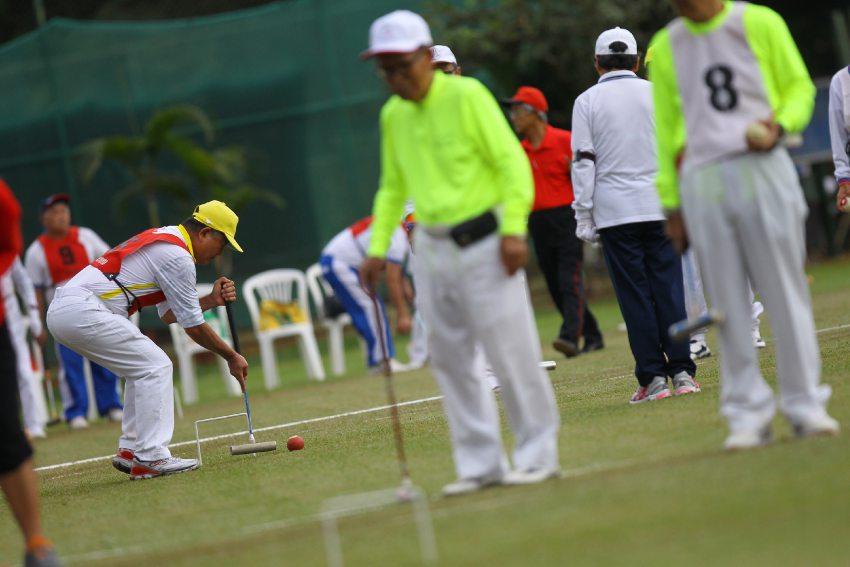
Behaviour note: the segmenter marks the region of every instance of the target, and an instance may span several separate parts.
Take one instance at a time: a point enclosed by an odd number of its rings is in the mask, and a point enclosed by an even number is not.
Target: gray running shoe
[[[674,395],[679,396],[688,394],[701,392],[700,384],[691,376],[686,371],[681,371],[673,377],[672,382],[673,383]]]
[[[637,404],[649,401],[655,401],[670,397],[671,393],[667,385],[667,380],[666,376],[659,376],[654,378],[652,382],[647,386],[640,386],[630,400],[629,404]]]

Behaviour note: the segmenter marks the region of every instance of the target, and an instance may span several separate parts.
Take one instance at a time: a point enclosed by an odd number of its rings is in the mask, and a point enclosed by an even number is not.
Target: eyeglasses
[[[510,106],[508,112],[510,116],[515,116],[521,114],[529,114],[537,112],[533,107],[527,104],[523,103],[517,103]]]
[[[412,67],[423,55],[425,51],[420,51],[413,55],[388,65],[379,63],[377,67],[377,73],[381,78],[386,79],[400,73],[408,75]]]
[[[449,75],[454,74],[458,67],[457,65],[452,63],[447,62],[438,63],[434,64],[434,68],[438,69],[444,73]]]

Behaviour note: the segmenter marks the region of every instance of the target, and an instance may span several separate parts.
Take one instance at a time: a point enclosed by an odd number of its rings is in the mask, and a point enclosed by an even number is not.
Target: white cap
[[[618,27],[604,31],[596,40],[595,55],[612,55],[617,54],[634,55],[638,54],[636,40],[632,33],[625,29]],[[623,42],[626,46],[626,51],[612,51],[610,46],[616,42]]]
[[[425,20],[419,14],[406,10],[397,10],[375,20],[370,27],[369,34],[369,49],[361,53],[361,58],[369,58],[379,54],[411,53],[422,47],[430,47],[433,43],[429,27]]]
[[[458,64],[455,56],[449,47],[442,45],[435,45],[430,48],[432,56],[432,63],[450,63],[456,65]]]

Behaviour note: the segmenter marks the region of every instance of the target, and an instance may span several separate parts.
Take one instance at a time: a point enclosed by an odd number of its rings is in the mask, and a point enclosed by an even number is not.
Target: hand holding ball
[[[747,128],[745,134],[747,144],[750,150],[755,151],[767,151],[771,149],[776,145],[778,138],[778,128],[774,125],[769,125],[761,120],[750,124]]]
[[[305,445],[303,438],[297,435],[295,435],[288,438],[287,443],[287,450],[292,451],[302,450]]]

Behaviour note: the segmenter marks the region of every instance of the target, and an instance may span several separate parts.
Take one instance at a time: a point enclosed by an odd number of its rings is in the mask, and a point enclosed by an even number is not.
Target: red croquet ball
[[[305,444],[303,438],[297,435],[295,435],[288,438],[287,443],[287,447],[289,451],[295,451],[303,449]]]

